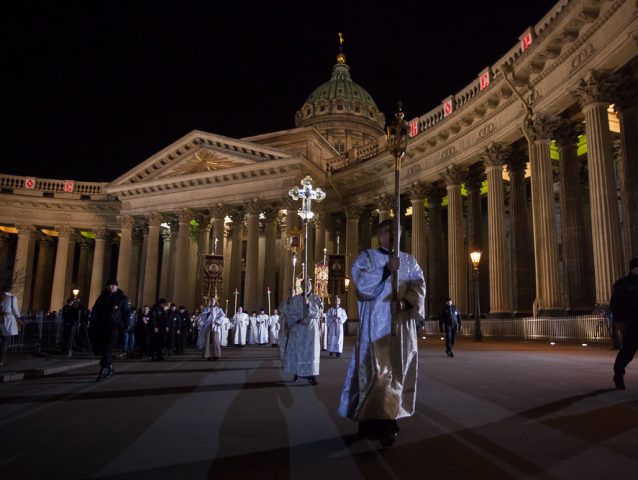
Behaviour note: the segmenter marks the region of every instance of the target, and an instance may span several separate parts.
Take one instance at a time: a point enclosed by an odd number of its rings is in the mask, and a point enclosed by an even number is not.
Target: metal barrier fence
[[[17,336],[12,336],[9,347],[9,351],[18,352],[35,352],[59,350],[62,339],[63,329],[62,320],[60,315],[53,317],[48,316],[42,312],[37,314],[24,314],[20,317],[22,322],[22,327]]]
[[[552,317],[534,317],[502,319],[480,319],[480,328],[483,337],[501,340],[507,340],[524,341],[539,340],[569,343],[589,343],[612,344],[611,330],[607,318],[599,315],[588,315],[586,316]],[[475,319],[465,319],[462,324],[462,330],[459,335],[465,337],[473,337],[475,332]],[[440,334],[438,321],[427,321],[425,325],[425,335],[436,335]]]

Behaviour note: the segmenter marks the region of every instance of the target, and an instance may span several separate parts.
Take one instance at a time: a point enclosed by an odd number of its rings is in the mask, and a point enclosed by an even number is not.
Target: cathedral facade
[[[346,270],[361,249],[375,246],[374,226],[391,215],[400,216],[403,226],[402,248],[414,255],[426,273],[429,311],[434,315],[449,295],[464,313],[472,315],[476,307],[469,252],[480,249],[481,311],[498,318],[532,314],[551,315],[585,312],[608,302],[614,280],[626,274],[628,260],[638,254],[638,5],[635,1],[560,0],[539,23],[523,33],[518,44],[437,107],[409,121],[411,136],[401,172],[402,212],[393,212],[394,160],[385,141],[385,118],[368,92],[352,80],[345,55],[339,54],[330,79],[313,91],[294,117],[296,128],[240,139],[194,130],[116,179],[97,183],[0,175],[0,274],[4,283],[13,283],[22,311],[59,310],[75,288],[86,305],[91,306],[112,275],[137,307],[163,297],[192,309],[203,303],[203,257],[209,253],[224,256],[221,306],[237,291],[244,309],[256,310],[267,303],[270,290],[274,306],[286,298],[294,281],[290,242],[300,229],[299,206],[286,193],[308,174],[328,195],[318,206],[305,249],[314,263],[326,254],[345,254]],[[356,319],[356,291],[351,285],[346,293],[349,318]]]

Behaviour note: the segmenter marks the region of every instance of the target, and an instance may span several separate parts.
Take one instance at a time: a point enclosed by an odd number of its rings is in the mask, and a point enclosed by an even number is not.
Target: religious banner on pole
[[[323,300],[329,297],[328,289],[329,271],[328,263],[326,261],[322,261],[315,264],[315,270],[314,274],[315,278],[314,288],[315,294]]]
[[[341,295],[345,290],[345,279],[347,275],[346,268],[345,255],[330,255],[328,261],[329,274],[328,283],[328,293],[330,296]]]
[[[203,298],[207,301],[212,296],[217,296],[219,301],[219,295],[221,295],[222,287],[223,259],[223,255],[210,255],[208,254],[204,256],[203,271],[202,294]]]

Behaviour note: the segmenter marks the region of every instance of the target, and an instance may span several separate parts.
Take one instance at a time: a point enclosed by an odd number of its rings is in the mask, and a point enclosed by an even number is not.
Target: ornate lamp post
[[[315,215],[312,209],[312,201],[322,201],[326,195],[320,188],[313,189],[312,184],[312,177],[306,176],[301,182],[301,188],[295,187],[288,192],[291,198],[295,200],[302,199],[302,207],[298,210],[298,214],[302,219],[304,227],[304,257],[303,284],[302,288],[304,293],[304,300],[307,300],[307,286],[308,277],[307,273],[308,257],[308,224]]]
[[[482,335],[480,323],[480,306],[479,283],[479,266],[481,258],[481,251],[475,250],[470,253],[470,257],[472,264],[472,268],[475,285],[475,322],[474,341],[482,341]]]
[[[387,139],[388,149],[395,159],[395,205],[394,212],[395,216],[394,229],[394,240],[392,256],[398,258],[399,254],[400,228],[400,174],[401,162],[406,152],[409,135],[409,124],[405,121],[401,102],[399,102],[397,112],[393,123],[387,126],[387,131],[386,135]],[[393,273],[392,277],[393,293],[393,303],[398,297],[399,284],[398,271]],[[396,320],[393,315],[391,329],[392,335],[396,335]]]

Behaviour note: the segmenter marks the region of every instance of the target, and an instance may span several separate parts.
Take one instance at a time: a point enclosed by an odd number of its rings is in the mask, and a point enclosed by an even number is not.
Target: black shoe
[[[613,379],[616,389],[621,390],[625,390],[625,388],[624,379],[622,374],[615,374],[613,378]]]
[[[309,384],[314,386],[317,385],[318,385],[318,383],[315,377],[309,377],[308,380]]]
[[[102,379],[103,369],[101,368],[96,379],[96,382],[98,382]]]
[[[449,356],[450,356],[450,354],[451,352],[446,350],[446,355]]]
[[[299,378],[297,374],[295,374],[292,381],[294,382],[298,382]]]
[[[341,357],[341,353],[336,353],[336,357],[338,358]]]
[[[331,358],[333,356],[333,352],[330,352],[329,355]]]
[[[380,442],[382,447],[387,448],[392,447],[395,442],[397,438],[397,433],[389,430],[383,432],[378,435],[378,438]]]
[[[449,355],[452,359],[454,357],[454,353],[453,352],[449,352]]]
[[[375,431],[374,424],[372,421],[359,421],[358,424],[358,435],[363,438],[369,437],[375,435]]]

